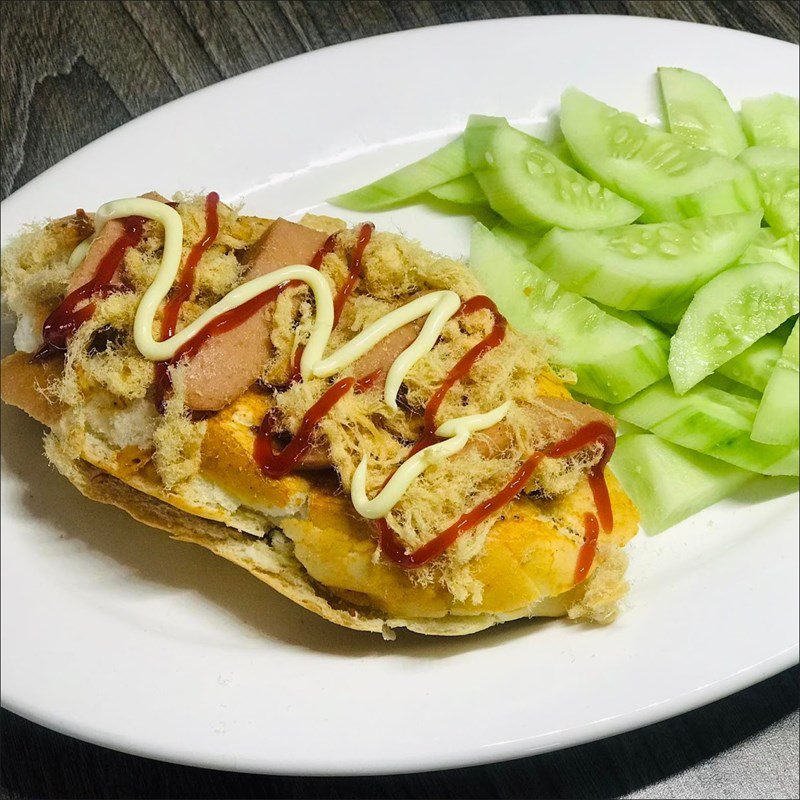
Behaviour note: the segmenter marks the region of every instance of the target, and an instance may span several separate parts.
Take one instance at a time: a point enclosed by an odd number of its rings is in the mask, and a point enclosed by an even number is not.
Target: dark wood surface
[[[4,197],[53,164],[104,133],[172,99],[241,72],[312,49],[374,34],[471,19],[551,13],[611,13],[672,18],[725,26],[798,42],[798,3],[793,0],[724,0],[718,3],[687,0],[505,0],[384,0],[241,2],[6,2],[1,3],[2,45],[0,52],[2,150],[0,193]],[[794,669],[718,703],[646,729],[566,751],[508,763],[448,772],[386,778],[334,779],[239,775],[165,764],[109,751],[49,731],[3,710],[2,715],[2,798],[133,797],[610,797],[798,797],[798,669]]]

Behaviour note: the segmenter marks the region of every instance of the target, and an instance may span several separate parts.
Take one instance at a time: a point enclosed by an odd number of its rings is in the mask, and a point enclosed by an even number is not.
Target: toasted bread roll
[[[149,231],[149,239],[123,260],[119,280],[132,270],[134,290],[97,299],[94,314],[70,338],[65,360],[33,361],[28,353],[16,353],[2,361],[2,398],[46,425],[45,452],[57,469],[88,497],[118,506],[146,524],[166,530],[176,539],[195,542],[238,564],[292,600],[338,625],[390,635],[398,627],[433,635],[462,635],[519,617],[563,615],[600,622],[612,620],[625,587],[623,546],[637,532],[637,512],[611,475],[607,478],[614,528],[590,532],[585,519],[597,513],[589,480],[604,464],[604,447],[591,438],[562,457],[553,447],[591,424],[613,432],[613,419],[574,400],[549,367],[542,346],[511,331],[451,386],[437,412],[437,422],[480,413],[504,403],[508,410],[501,422],[475,433],[461,450],[429,465],[410,485],[383,522],[406,554],[425,547],[457,519],[486,504],[488,510],[436,557],[413,569],[393,560],[373,522],[359,515],[349,497],[355,469],[365,456],[368,463],[367,492],[373,497],[430,432],[423,421],[425,406],[448,373],[492,331],[492,317],[480,311],[446,322],[435,345],[411,367],[403,383],[403,402],[393,410],[383,400],[385,374],[395,359],[417,339],[423,319],[404,324],[332,378],[270,383],[270,375],[284,375],[297,347],[306,343],[315,312],[306,292],[287,293],[237,327],[209,340],[192,359],[175,366],[172,393],[161,415],[153,403],[154,367],[138,351],[130,331],[144,275],[153,274],[159,263],[158,232]],[[217,240],[198,265],[196,290],[187,305],[187,319],[195,318],[219,298],[219,289],[295,263],[309,264],[332,230],[339,230],[330,253],[318,266],[334,292],[344,283],[357,234],[325,221],[326,233],[287,222],[241,218],[225,206]],[[376,233],[364,251],[363,272],[330,338],[327,353],[336,350],[377,319],[420,295],[447,287],[466,299],[480,291],[463,265],[431,255],[403,238]],[[13,310],[41,307],[40,276],[54,274],[76,232],[68,225],[51,225],[3,261],[4,280],[12,282]],[[255,457],[266,414],[279,419],[281,437],[300,437],[308,410],[340,381],[354,381],[313,427],[307,447],[291,472],[271,477]],[[88,259],[62,283],[62,293],[93,278],[92,267],[116,236],[110,222],[93,242]],[[538,452],[528,479],[496,509],[491,503]],[[202,202],[188,199],[178,205],[182,219],[202,225]],[[94,347],[99,329],[115,331]],[[198,409],[217,412],[201,419],[189,414]],[[375,381],[356,388],[355,381],[376,374]]]

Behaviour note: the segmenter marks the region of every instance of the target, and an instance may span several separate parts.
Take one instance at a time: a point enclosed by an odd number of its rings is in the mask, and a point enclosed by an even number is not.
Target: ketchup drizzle
[[[277,409],[270,409],[264,417],[257,432],[254,447],[254,458],[265,476],[275,479],[283,477],[293,471],[312,447],[315,431],[321,420],[333,407],[337,402],[353,388],[356,382],[354,378],[348,377],[334,383],[306,413],[297,432],[283,450],[276,452],[273,448],[273,436],[278,414]]]
[[[600,461],[590,469],[588,477],[589,484],[592,491],[599,519],[603,530],[609,533],[613,528],[613,514],[606,482],[604,470],[606,465],[613,454],[616,444],[616,438],[613,430],[603,422],[594,421],[581,428],[572,436],[554,446],[551,457],[559,457],[567,455],[593,443],[602,445],[603,451]]]
[[[218,207],[220,199],[218,193],[212,191],[207,195],[205,203],[205,229],[203,237],[193,245],[181,270],[177,283],[173,287],[163,311],[161,322],[161,341],[166,340],[175,334],[182,304],[190,298],[193,290],[196,271],[200,259],[216,240],[219,230],[219,222]],[[179,359],[177,353],[175,358],[155,363],[155,384],[156,406],[163,414],[166,394],[172,387],[169,369]]]
[[[381,549],[387,558],[403,568],[416,568],[424,565],[441,555],[456,541],[460,534],[474,527],[511,501],[524,487],[544,457],[557,458],[569,455],[592,443],[602,444],[604,451],[601,460],[593,470],[597,484],[603,486],[606,504],[603,508],[598,502],[598,513],[604,521],[603,530],[611,530],[613,519],[602,469],[614,450],[615,438],[613,430],[604,423],[597,421],[585,425],[569,437],[529,456],[503,489],[460,517],[457,521],[417,550],[407,553],[402,543],[384,519],[379,519],[376,524],[379,532]],[[576,582],[582,580],[591,565],[596,547],[596,534],[592,545],[592,526],[598,527],[597,519],[593,513],[585,516],[586,536],[580,553],[576,570]],[[425,437],[418,444],[425,441],[423,446],[415,447],[410,455],[434,443]]]
[[[81,326],[92,317],[96,307],[94,303],[90,302],[92,298],[106,297],[114,293],[128,291],[126,286],[112,282],[128,248],[136,246],[141,239],[145,219],[137,216],[130,216],[123,220],[124,228],[123,233],[114,241],[100,261],[94,276],[86,283],[69,293],[44,321],[42,329],[43,344],[34,355],[33,359],[38,361],[62,354],[66,351],[69,340]]]
[[[574,576],[574,582],[577,584],[585,580],[593,563],[596,552],[599,534],[599,526],[597,516],[591,512],[584,515],[584,541],[579,551]]]
[[[256,296],[238,306],[223,313],[208,322],[194,337],[181,347],[174,357],[175,361],[185,358],[191,358],[195,356],[206,342],[214,336],[236,328],[271,302],[275,301],[282,291],[293,285],[298,285],[299,281],[287,281]]]
[[[371,238],[374,228],[373,223],[364,223],[360,229],[355,247],[348,260],[348,273],[347,278],[334,299],[334,329],[337,325],[343,309],[357,283],[363,275],[362,262],[363,254]]]
[[[449,372],[444,381],[430,398],[425,408],[424,415],[425,429],[430,432],[436,429],[435,421],[436,415],[441,404],[447,393],[457,381],[465,377],[477,361],[488,352],[501,344],[504,340],[507,324],[507,320],[501,315],[494,302],[486,296],[480,295],[464,301],[455,316],[463,316],[485,308],[490,311],[494,318],[494,324],[491,332],[480,342],[468,351]]]
[[[334,233],[329,235],[321,247],[314,256],[309,265],[312,268],[319,271],[325,256],[331,253],[335,247],[338,234]]]
[[[382,375],[382,371],[380,368],[355,381],[354,388],[355,393],[359,394],[367,391],[375,385]]]

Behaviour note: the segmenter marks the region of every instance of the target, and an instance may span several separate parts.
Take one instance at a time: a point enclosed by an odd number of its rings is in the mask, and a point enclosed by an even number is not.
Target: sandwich
[[[4,300],[16,317],[15,351],[2,361],[2,397],[45,425],[44,454],[55,468],[87,497],[116,506],[178,540],[197,543],[243,568],[301,606],[339,625],[391,636],[397,627],[431,635],[462,635],[517,618],[562,616],[601,624],[613,619],[626,589],[624,545],[638,530],[637,510],[605,467],[616,441],[613,418],[571,398],[568,375],[549,366],[547,341],[528,338],[512,329],[463,263],[428,252],[402,236],[319,216],[307,216],[299,223],[246,216],[211,193],[206,196],[177,195],[171,202],[156,193],[118,200],[23,230],[2,252]]]

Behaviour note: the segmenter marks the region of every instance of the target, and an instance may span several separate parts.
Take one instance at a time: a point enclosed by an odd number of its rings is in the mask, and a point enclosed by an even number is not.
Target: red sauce
[[[596,552],[599,533],[599,526],[597,517],[592,513],[586,513],[584,516],[584,541],[579,552],[574,574],[574,582],[577,584],[585,580],[593,563]]]
[[[494,324],[492,330],[483,340],[468,351],[450,371],[444,381],[427,403],[424,414],[425,427],[428,432],[436,429],[435,420],[439,408],[446,394],[457,381],[465,377],[477,361],[488,352],[501,344],[504,339],[507,325],[506,319],[501,315],[496,306],[488,297],[480,295],[465,301],[457,312],[456,316],[463,316],[482,309],[488,309],[494,317]]]
[[[363,253],[371,238],[374,228],[373,223],[364,223],[360,229],[355,248],[349,257],[348,276],[334,299],[334,328],[337,325],[343,309],[353,290],[363,274],[362,263]],[[323,248],[329,243],[326,242]]]
[[[301,369],[301,363],[303,354],[305,349],[305,345],[299,345],[296,349],[293,356],[291,364],[291,372],[288,386],[301,381],[302,380]]]
[[[599,466],[595,466],[589,471],[588,480],[593,496],[598,515],[603,531],[610,532],[613,530],[613,512],[612,508],[605,476],[605,472],[603,468]]]
[[[406,458],[407,460],[417,453],[433,445],[445,440],[430,432],[427,432],[413,445]]]
[[[178,281],[173,287],[163,311],[161,323],[161,341],[166,340],[175,334],[182,304],[191,297],[197,265],[204,254],[216,240],[219,230],[218,206],[220,199],[218,193],[212,192],[207,195],[205,205],[205,229],[203,237],[193,245],[180,273]],[[176,363],[176,359],[155,363],[156,379],[155,383],[157,407],[163,412],[166,393],[171,387],[169,367]],[[169,204],[173,207],[178,204]]]
[[[377,521],[381,548],[387,558],[402,567],[413,568],[422,566],[441,555],[456,541],[460,534],[476,526],[515,498],[524,487],[544,457],[556,458],[569,455],[594,442],[600,443],[605,448],[600,464],[595,468],[602,479],[604,466],[613,451],[615,440],[614,431],[604,423],[592,422],[576,431],[573,435],[543,450],[532,454],[522,465],[502,490],[462,516],[453,524],[417,550],[407,553],[402,543],[384,518]],[[594,554],[594,548],[589,541],[591,537],[587,521],[587,536],[579,557],[579,566],[583,565],[591,552],[590,567]],[[598,507],[598,513],[606,515],[606,521],[613,524],[609,502],[608,507],[601,512]],[[417,446],[409,456],[434,442],[429,440],[423,447]]]
[[[284,290],[293,285],[299,285],[300,281],[288,281],[264,292],[252,298],[246,302],[221,314],[207,323],[194,337],[181,347],[174,357],[175,362],[185,358],[193,358],[208,340],[214,336],[224,333],[237,327],[242,324],[268,304],[275,301]]]
[[[331,386],[323,395],[306,413],[297,432],[286,447],[278,453],[273,448],[274,427],[277,420],[277,410],[273,409],[265,415],[257,432],[254,447],[254,457],[264,475],[274,479],[281,478],[293,471],[300,463],[312,447],[315,431],[321,420],[333,407],[336,403],[354,387],[355,381],[351,376],[341,380]]]
[[[145,219],[137,216],[130,216],[123,220],[124,230],[117,240],[112,244],[102,258],[93,278],[67,295],[59,305],[44,321],[42,331],[44,343],[34,355],[34,360],[41,360],[64,353],[69,340],[85,321],[91,318],[95,310],[95,304],[89,301],[95,297],[105,297],[116,292],[128,291],[124,285],[112,282],[128,248],[136,246],[141,239]]]
[[[176,363],[182,359],[194,357],[208,340],[214,336],[236,328],[270,303],[276,301],[284,290],[302,285],[302,281],[290,280],[263,292],[245,303],[222,314],[209,322],[188,342],[180,349],[169,363]],[[309,265],[313,268],[319,270],[325,256],[334,250],[337,235],[331,234],[315,254]],[[300,363],[304,348],[301,344],[296,350],[292,362],[292,372],[290,384],[300,380]],[[208,237],[208,202],[207,205],[207,227],[206,234],[199,244],[203,243]],[[358,270],[360,275],[360,255]]]
[[[349,260],[349,266],[348,275],[343,286],[334,298],[334,315],[333,328],[337,326],[343,307],[363,273],[361,264],[364,252],[375,226],[370,223],[365,223],[361,228],[355,249]],[[320,270],[325,256],[334,251],[338,235],[334,233],[329,236],[314,256],[309,265],[312,269]],[[301,380],[300,365],[305,346],[301,344],[296,348],[292,361],[292,370],[289,385],[296,383]],[[377,381],[379,374],[375,373],[360,380],[355,387],[356,392],[364,391]]]
[[[337,236],[335,233],[329,236],[314,256],[309,265],[312,268],[316,270],[320,270],[324,257],[333,251],[335,247]]]
[[[366,392],[375,385],[382,375],[382,369],[376,369],[376,370],[357,380],[354,385],[354,390],[356,394]]]

